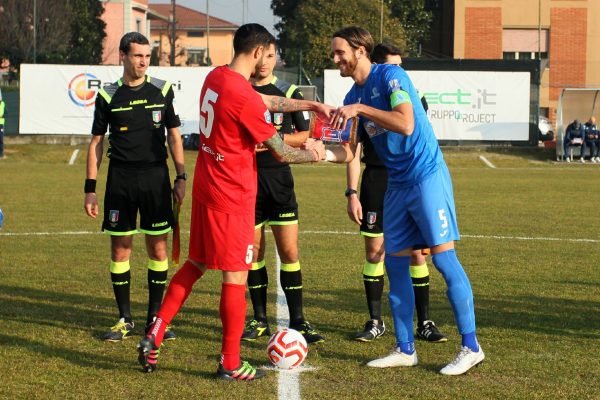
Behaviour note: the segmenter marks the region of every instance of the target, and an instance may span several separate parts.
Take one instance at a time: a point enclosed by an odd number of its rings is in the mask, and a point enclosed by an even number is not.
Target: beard
[[[358,62],[357,58],[353,55],[351,59],[346,62],[343,66],[343,69],[341,68],[342,66],[340,66],[340,75],[343,77],[347,77],[352,76],[356,68]]]

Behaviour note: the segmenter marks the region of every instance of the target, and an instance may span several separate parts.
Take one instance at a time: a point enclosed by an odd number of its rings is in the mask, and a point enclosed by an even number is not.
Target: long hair
[[[347,41],[350,46],[354,49],[358,49],[362,45],[365,49],[367,55],[370,55],[373,50],[374,46],[374,41],[370,33],[366,30],[362,28],[355,26],[349,26],[340,29],[333,34],[331,38],[339,37]]]

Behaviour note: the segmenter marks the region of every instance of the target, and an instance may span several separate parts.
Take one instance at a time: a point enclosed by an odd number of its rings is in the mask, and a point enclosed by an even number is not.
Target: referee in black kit
[[[148,281],[149,299],[146,328],[150,326],[160,306],[167,278],[168,263],[167,248],[167,236],[174,223],[172,200],[181,203],[185,195],[186,176],[182,143],[179,131],[180,119],[173,106],[174,93],[170,83],[145,75],[150,61],[151,50],[148,39],[140,33],[130,31],[120,39],[119,56],[124,68],[122,78],[100,90],[96,99],[91,141],[88,149],[84,207],[87,215],[95,219],[98,214],[98,202],[96,192],[96,180],[103,154],[103,142],[106,131],[110,130],[108,151],[109,164],[104,205],[102,230],[111,236],[111,252],[110,273],[119,313],[119,320],[110,330],[100,336],[103,340],[117,342],[130,336],[134,326],[130,308],[130,288],[131,278],[129,261],[133,244],[133,235],[140,232],[144,233],[148,258]],[[165,138],[177,173],[172,192],[167,162],[168,154]],[[165,339],[175,339],[173,332],[169,331],[165,334]],[[140,215],[139,229],[137,225],[138,210]]]

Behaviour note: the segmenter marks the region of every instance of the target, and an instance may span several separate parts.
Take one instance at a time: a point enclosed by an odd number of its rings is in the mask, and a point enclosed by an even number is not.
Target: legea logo
[[[82,73],[75,76],[70,82],[68,86],[68,91],[70,99],[78,106],[83,107],[88,107],[94,104],[96,95],[101,86],[101,81],[94,75],[87,73]]]

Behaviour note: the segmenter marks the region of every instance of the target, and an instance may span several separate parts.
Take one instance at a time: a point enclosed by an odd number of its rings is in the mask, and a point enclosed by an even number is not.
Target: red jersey
[[[200,146],[196,164],[193,188],[193,197],[208,207],[227,213],[254,213],[254,208],[257,189],[257,171],[255,151],[255,145],[272,137],[277,132],[271,122],[270,114],[260,96],[243,76],[226,66],[221,66],[210,72],[206,78],[200,95]]]

